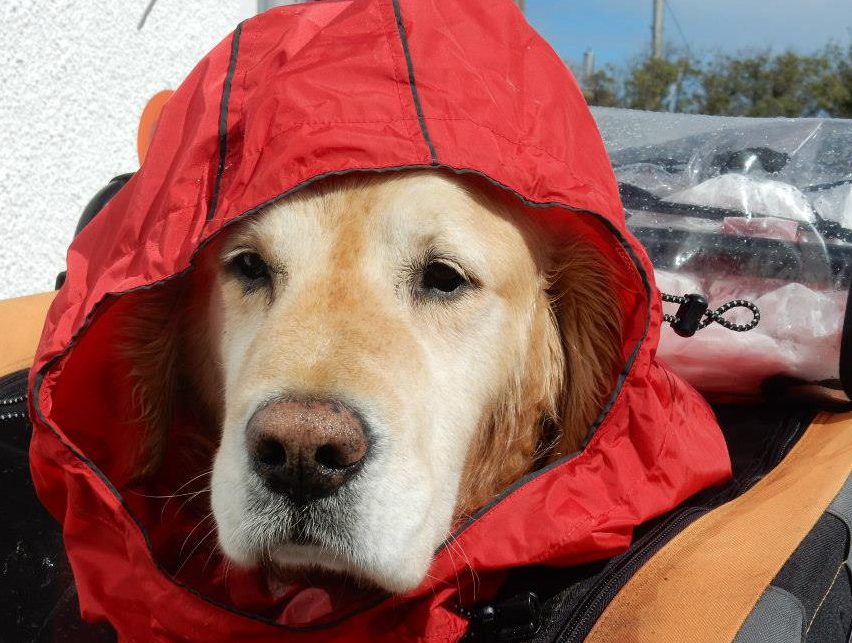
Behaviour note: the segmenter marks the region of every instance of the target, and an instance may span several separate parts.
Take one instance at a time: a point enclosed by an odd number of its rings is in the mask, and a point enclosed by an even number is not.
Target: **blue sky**
[[[735,52],[741,49],[770,47],[778,51],[790,48],[803,52],[819,49],[830,40],[847,45],[852,37],[852,0],[668,0],[695,54],[699,57],[716,51]],[[595,51],[596,68],[608,63],[621,64],[637,54],[649,51],[652,0],[526,0],[528,20],[551,44],[564,59],[580,61],[585,50],[590,47]],[[682,45],[683,41],[667,8],[664,29],[666,42]]]

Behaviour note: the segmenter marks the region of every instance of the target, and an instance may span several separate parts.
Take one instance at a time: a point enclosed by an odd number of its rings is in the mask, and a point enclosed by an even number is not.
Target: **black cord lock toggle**
[[[661,293],[663,302],[680,304],[676,315],[663,314],[664,321],[670,324],[676,334],[682,337],[691,337],[698,331],[715,322],[729,330],[737,332],[744,332],[754,329],[760,322],[760,312],[757,306],[750,301],[739,299],[728,302],[714,310],[710,310],[707,301],[701,294],[689,294],[685,296],[677,296]],[[753,318],[748,324],[737,324],[724,319],[723,314],[736,307],[746,308],[752,312]]]
[[[676,334],[682,337],[692,337],[699,328],[702,319],[708,308],[708,302],[701,294],[687,294],[677,310],[676,319],[671,325]]]
[[[534,592],[525,592],[518,595],[495,601],[472,609],[458,608],[458,612],[469,620],[468,630],[462,640],[480,643],[510,643],[514,641],[526,641],[537,633],[541,625],[541,609],[538,597]]]

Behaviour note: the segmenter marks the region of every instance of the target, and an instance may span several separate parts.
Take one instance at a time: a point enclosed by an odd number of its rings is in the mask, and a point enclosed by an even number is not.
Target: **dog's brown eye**
[[[233,261],[233,265],[239,277],[248,282],[252,286],[258,286],[261,282],[269,280],[270,276],[268,267],[259,254],[252,252],[245,252],[238,255]]]
[[[465,277],[457,270],[451,266],[445,263],[436,261],[427,265],[423,273],[421,287],[423,290],[447,294],[454,293],[467,283]]]

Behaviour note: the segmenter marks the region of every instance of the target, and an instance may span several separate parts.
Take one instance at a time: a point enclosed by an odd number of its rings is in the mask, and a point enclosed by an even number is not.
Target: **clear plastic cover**
[[[663,329],[658,356],[704,393],[744,396],[758,393],[774,382],[814,383],[826,388],[841,390],[840,353],[852,266],[852,121],[827,119],[754,119],[654,113],[600,108],[594,110],[618,178],[630,229],[649,250],[660,291],[678,295],[698,293],[706,297],[712,309],[732,299],[748,299],[761,310],[761,323],[752,331],[738,334],[713,323],[690,338],[679,337],[670,329]],[[737,308],[724,316],[734,322],[745,323],[752,313]],[[665,311],[674,315],[678,306],[666,303]]]

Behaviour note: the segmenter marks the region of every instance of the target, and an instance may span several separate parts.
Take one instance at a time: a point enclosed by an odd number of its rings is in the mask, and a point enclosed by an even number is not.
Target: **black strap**
[[[852,306],[849,305],[852,300],[852,280],[850,280],[849,289],[846,300],[846,307],[841,336],[841,341],[839,361],[839,377],[844,391],[849,399],[852,400]]]
[[[530,591],[526,591],[516,595],[500,599],[469,609],[459,606],[457,608],[458,613],[469,621],[468,629],[461,641],[467,642],[486,643],[510,643],[529,640],[537,634],[541,626],[541,606],[537,593]]]

